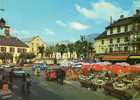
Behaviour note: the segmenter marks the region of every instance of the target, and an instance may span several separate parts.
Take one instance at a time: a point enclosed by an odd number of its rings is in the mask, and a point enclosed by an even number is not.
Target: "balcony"
[[[121,51],[117,51],[107,52],[108,55],[128,55],[130,53],[127,51],[119,50]]]
[[[140,50],[136,50],[138,51],[132,51],[128,53],[131,55],[140,55]]]

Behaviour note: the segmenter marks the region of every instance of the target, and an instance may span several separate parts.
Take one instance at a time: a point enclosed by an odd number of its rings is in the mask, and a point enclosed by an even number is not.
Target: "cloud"
[[[78,12],[87,18],[97,20],[95,19],[104,20],[109,20],[111,15],[114,19],[117,19],[120,15],[124,14],[124,15],[128,16],[129,12],[125,10],[120,7],[113,4],[109,2],[107,2],[103,0],[100,1],[95,3],[92,3],[90,7],[91,8],[84,8],[77,4],[75,6],[76,11]]]
[[[82,8],[78,5],[76,4],[75,6],[77,11],[83,15],[88,18],[92,18],[91,19],[97,18],[97,16],[93,11],[86,8]]]
[[[86,30],[91,26],[84,24],[83,24],[79,22],[70,22],[66,24],[66,23],[60,20],[59,20],[55,22],[57,23],[57,24],[63,27],[65,27],[76,30],[80,31],[82,30]]]
[[[67,26],[63,21],[59,20],[57,20],[56,23],[61,26],[66,27]]]
[[[28,38],[29,36],[32,37],[34,35],[33,32],[32,32],[25,30],[21,30],[13,29],[13,32],[12,30],[11,35],[22,38],[23,39],[24,38]]]
[[[85,30],[89,28],[89,26],[78,22],[71,22],[70,24],[69,22],[69,27],[76,30]]]
[[[53,36],[55,35],[55,32],[47,28],[45,30],[46,34]]]

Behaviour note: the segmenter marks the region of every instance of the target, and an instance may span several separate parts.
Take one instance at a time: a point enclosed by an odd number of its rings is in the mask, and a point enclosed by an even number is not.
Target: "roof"
[[[6,36],[0,35],[0,46],[9,46],[22,47],[29,47],[27,45],[16,37]]]
[[[123,25],[127,25],[131,24],[135,22],[140,22],[140,15],[134,15],[129,17],[123,18],[121,18],[116,21],[113,22],[113,23],[106,27],[106,29],[113,27],[122,26]]]
[[[95,38],[95,40],[102,39],[107,37],[107,35],[106,31],[102,33]]]
[[[106,32],[103,32],[103,33],[99,35],[99,36],[94,39],[96,40],[100,40],[101,39],[108,38],[121,37],[130,35],[131,32],[124,32],[116,34],[109,35],[108,36]]]

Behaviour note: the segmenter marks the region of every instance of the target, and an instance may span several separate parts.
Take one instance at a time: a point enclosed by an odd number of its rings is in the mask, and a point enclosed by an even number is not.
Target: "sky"
[[[106,26],[109,25],[110,21],[110,16],[112,16],[113,20],[114,20],[118,19],[120,15],[124,14],[125,16],[129,16],[133,14],[134,13],[134,9],[139,6],[134,3],[135,0],[0,0],[0,8],[4,8],[5,10],[4,12],[0,12],[0,17],[4,17],[7,22],[7,24],[11,26],[11,34],[20,38],[23,39],[31,38],[31,37],[39,35],[44,41],[57,41],[66,40],[75,41],[79,39],[81,34],[82,35],[95,34],[99,34],[103,32],[104,31]]]

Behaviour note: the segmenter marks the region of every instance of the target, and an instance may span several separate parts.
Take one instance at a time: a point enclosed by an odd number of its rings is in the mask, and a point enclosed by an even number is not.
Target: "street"
[[[24,93],[22,90],[22,79],[18,78],[14,80],[13,85],[13,89],[14,95],[12,99],[9,100],[47,100],[45,99],[50,100],[98,100],[117,100],[117,99],[110,96],[107,96],[103,94],[103,90],[96,91],[92,91],[85,88],[82,88],[78,82],[72,83],[67,82],[69,81],[65,81],[65,84],[63,86],[52,81],[48,81],[44,80],[44,73],[43,71],[40,77],[34,76],[32,76],[32,83],[31,90],[30,94]]]
[[[21,79],[16,79],[14,82],[13,88],[14,94],[14,98],[11,100],[47,100],[45,99],[52,100],[64,100],[64,98],[62,98],[62,97],[55,94],[51,92],[46,89],[45,89],[39,85],[39,83],[34,80],[33,80],[32,84],[31,93],[29,94],[23,93],[21,90]]]

